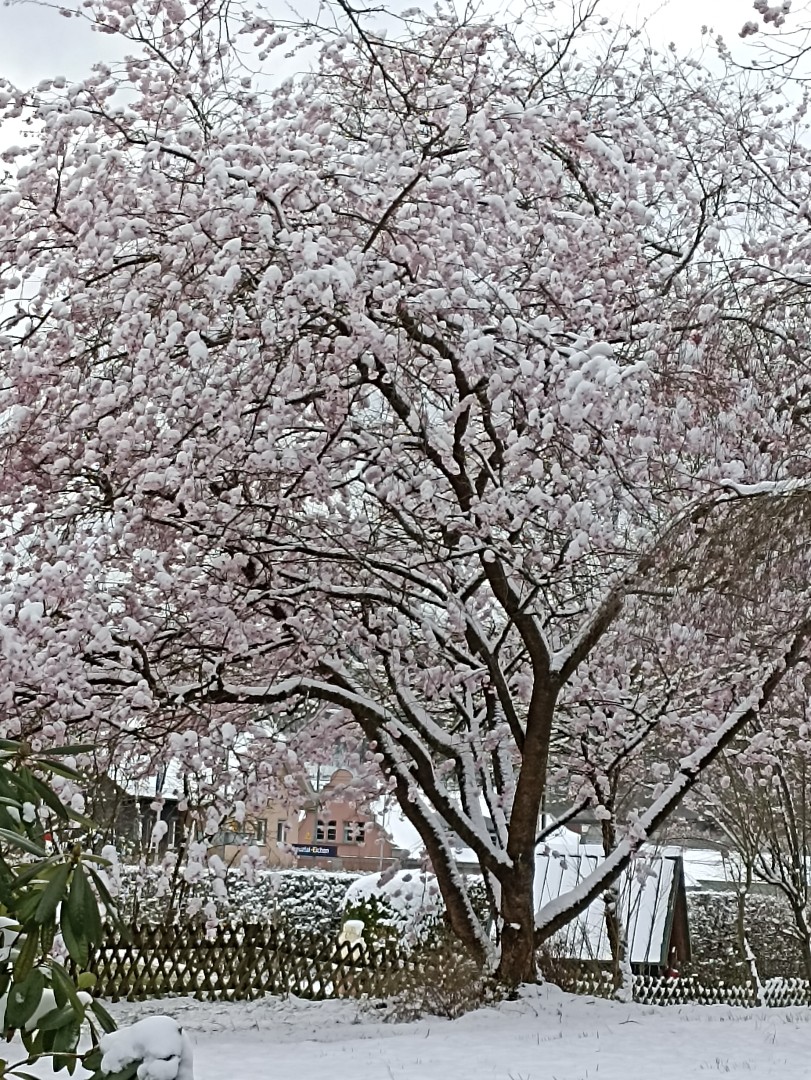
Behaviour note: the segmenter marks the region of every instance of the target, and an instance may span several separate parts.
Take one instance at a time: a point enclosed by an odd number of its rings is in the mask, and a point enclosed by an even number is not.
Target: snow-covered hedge
[[[180,886],[173,891],[171,883],[155,869],[128,867],[122,869],[121,902],[123,911],[133,920],[146,923],[165,921],[168,913],[171,918],[186,919],[190,901],[191,910],[205,912],[214,903],[219,920],[244,923],[288,922],[301,931],[336,934],[342,922],[342,904],[348,888],[360,876],[352,873],[302,870],[257,871],[251,880],[240,870],[229,870],[224,878],[225,896],[215,892],[212,881],[197,882],[193,892],[184,892]]]
[[[698,976],[717,981],[735,981],[748,977],[748,970],[738,943],[737,918],[737,899],[733,893],[703,891],[688,893],[688,915],[693,959],[690,968]],[[779,896],[754,893],[747,898],[745,925],[747,937],[757,960],[759,973],[762,979],[776,977],[789,978],[805,976],[797,940],[792,936],[793,920],[788,904]]]
[[[392,876],[378,873],[366,874],[298,869],[255,872],[250,878],[241,870],[228,870],[222,878],[201,879],[185,890],[180,882],[175,883],[157,868],[121,866],[121,912],[132,921],[149,924],[170,920],[187,921],[189,910],[230,923],[287,923],[301,931],[334,936],[347,918],[358,918],[366,924],[391,928],[399,935],[418,939],[429,926],[440,920],[444,909],[433,875],[416,870],[403,870]],[[469,884],[472,901],[485,919],[487,904],[483,883],[474,880]]]

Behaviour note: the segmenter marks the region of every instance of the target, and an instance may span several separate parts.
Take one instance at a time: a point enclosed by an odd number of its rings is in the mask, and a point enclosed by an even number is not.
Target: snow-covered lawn
[[[455,1021],[431,1019],[405,1025],[382,1023],[379,1016],[346,1000],[320,1003],[273,999],[253,1003],[215,1004],[176,999],[112,1007],[121,1024],[155,1013],[167,1013],[179,1019],[195,1046],[195,1080],[491,1080],[683,1080],[728,1075],[758,1079],[807,1080],[811,1077],[811,1009],[744,1010],[725,1007],[644,1007],[566,996],[554,988],[540,988],[522,1000],[471,1014]]]

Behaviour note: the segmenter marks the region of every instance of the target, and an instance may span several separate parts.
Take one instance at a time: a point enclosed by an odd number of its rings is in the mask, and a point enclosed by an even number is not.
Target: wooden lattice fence
[[[763,981],[759,1003],[757,989],[751,981],[741,984],[707,984],[694,977],[673,978],[658,976],[635,976],[633,983],[633,1000],[641,1004],[658,1005],[685,1005],[689,1004],[755,1007],[760,1003],[769,1007],[807,1006],[811,1004],[811,987],[807,981],[799,978],[774,978]],[[613,989],[610,976],[605,972],[576,979],[576,992],[583,994],[593,994],[599,996],[611,996]]]
[[[210,933],[195,926],[134,926],[126,939],[111,934],[90,956],[89,970],[96,976],[95,994],[110,1000],[139,1000],[188,994],[202,1000],[251,1000],[266,994],[291,995],[313,999],[390,996],[402,985],[402,976],[412,977],[415,971],[431,969],[436,980],[436,969],[417,954],[407,955],[393,943],[343,945],[333,938],[264,925],[220,926]],[[657,1005],[713,1004],[750,1007],[759,1003],[753,983],[709,985],[695,977],[670,978],[638,975],[634,978],[633,997],[638,1003]],[[811,1005],[811,986],[800,978],[768,979],[762,984],[761,1001],[772,1007]],[[613,995],[609,971],[581,971],[571,985],[580,994]]]
[[[346,946],[322,937],[264,925],[243,925],[236,927],[220,926],[209,934],[200,928],[176,926],[134,926],[126,939],[110,936],[93,951],[88,968],[96,977],[95,994],[110,1000],[138,1000],[175,995],[189,995],[201,999],[251,1000],[265,994],[288,994],[314,999],[342,997],[383,996],[391,992],[392,978],[410,961],[392,944]]]

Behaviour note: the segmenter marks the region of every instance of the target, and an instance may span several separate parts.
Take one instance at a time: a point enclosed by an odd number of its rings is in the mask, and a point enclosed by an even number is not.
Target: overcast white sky
[[[0,6],[0,74],[20,85],[28,85],[48,76],[62,75],[70,79],[77,79],[87,72],[91,64],[97,60],[110,57],[112,44],[110,37],[93,33],[83,20],[64,18],[54,9],[29,3],[12,2],[11,6]],[[635,25],[647,19],[649,35],[656,44],[665,45],[673,40],[683,51],[700,49],[702,24],[708,24],[733,44],[743,23],[753,16],[751,0],[676,0],[634,0],[628,5],[619,0],[603,0],[605,13],[613,18],[622,15]],[[265,9],[272,12],[275,0],[265,0]],[[287,4],[280,3],[280,14],[288,14]]]

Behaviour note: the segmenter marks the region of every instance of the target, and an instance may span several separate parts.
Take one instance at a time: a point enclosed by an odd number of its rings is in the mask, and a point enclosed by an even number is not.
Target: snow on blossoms
[[[0,592],[3,721],[29,733],[45,722],[88,731],[100,746],[172,745],[190,769],[239,773],[240,783],[211,791],[210,821],[285,782],[287,754],[324,756],[349,743],[359,771],[378,772],[424,843],[453,929],[480,956],[492,951],[453,856],[460,842],[479,859],[495,913],[500,974],[512,983],[530,977],[534,934],[551,934],[573,911],[532,912],[532,870],[540,807],[547,792],[598,809],[612,852],[575,901],[601,893],[716,756],[794,679],[807,648],[808,545],[795,542],[806,524],[805,293],[786,284],[783,267],[808,272],[808,233],[793,192],[807,191],[810,163],[789,116],[702,70],[642,48],[633,36],[538,26],[538,35],[445,12],[406,15],[398,36],[383,39],[349,10],[335,13],[342,33],[306,29],[319,51],[312,70],[269,90],[240,66],[243,49],[267,58],[297,31],[237,12],[228,39],[191,3],[117,5],[93,0],[87,10],[133,50],[121,71],[99,65],[84,82],[2,90],[5,115],[30,117],[35,138],[4,155],[8,174],[0,188],[0,286],[22,299],[0,322],[4,537]],[[650,799],[627,824],[617,810],[615,779],[622,769]]]

